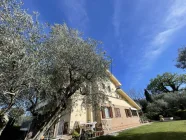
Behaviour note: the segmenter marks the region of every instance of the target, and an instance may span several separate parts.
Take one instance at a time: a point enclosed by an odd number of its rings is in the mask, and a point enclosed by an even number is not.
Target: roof
[[[126,93],[121,89],[119,88],[115,91],[128,101],[130,105],[131,105],[137,109],[140,110],[141,108],[136,102],[127,95],[127,93]],[[116,87],[120,87],[121,85],[121,84],[117,78],[112,74],[111,74],[109,70],[105,71],[107,72],[111,81]]]
[[[109,70],[106,70],[107,73],[111,81],[116,87],[120,87],[121,85],[121,84],[116,77],[112,74],[111,74]]]

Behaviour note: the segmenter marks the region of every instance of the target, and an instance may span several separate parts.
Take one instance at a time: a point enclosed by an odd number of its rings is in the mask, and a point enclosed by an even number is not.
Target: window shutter
[[[127,109],[125,109],[126,117],[129,117],[129,113]]]
[[[109,107],[109,109],[110,117],[113,118],[113,116],[112,107]]]
[[[132,113],[130,109],[129,110],[128,108],[130,117],[132,117]]]
[[[119,108],[115,108],[115,117],[121,117],[120,109]]]
[[[120,118],[121,116],[120,109],[118,107],[118,114]]]
[[[117,110],[118,109],[114,108],[115,113],[115,117],[117,117]]]
[[[105,117],[105,110],[104,109],[106,108],[102,107],[101,110],[103,120]]]

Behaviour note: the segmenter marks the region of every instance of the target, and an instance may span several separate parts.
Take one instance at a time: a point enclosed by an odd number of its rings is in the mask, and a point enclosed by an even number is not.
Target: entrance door
[[[57,136],[62,136],[63,135],[64,125],[64,121],[62,120],[58,123]]]

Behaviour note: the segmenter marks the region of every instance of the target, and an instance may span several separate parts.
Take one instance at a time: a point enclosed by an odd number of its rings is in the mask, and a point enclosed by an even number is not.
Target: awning
[[[132,107],[129,109],[134,110],[138,110],[136,108],[132,108]]]

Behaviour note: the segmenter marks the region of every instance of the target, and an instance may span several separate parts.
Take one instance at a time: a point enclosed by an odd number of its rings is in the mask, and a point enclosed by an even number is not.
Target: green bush
[[[181,119],[185,119],[185,114],[184,112],[179,113],[177,112],[179,109],[182,110],[186,109],[186,91],[178,91],[180,92],[168,93],[156,94],[152,95],[154,100],[153,100],[152,104],[144,100],[146,99],[142,99],[138,100],[138,102],[142,107],[143,112],[145,116],[149,119],[154,120],[159,120],[159,115],[163,115],[165,117],[180,117]]]
[[[177,116],[179,116],[182,120],[186,120],[186,110],[179,110],[176,112]]]
[[[75,129],[72,134],[72,137],[75,138],[79,137],[80,135]]]
[[[155,120],[159,120],[159,115],[167,116],[166,115],[166,111],[168,108],[168,103],[163,100],[164,99],[160,99],[153,102],[154,103],[149,103],[147,107],[147,111],[146,116],[150,119]]]

